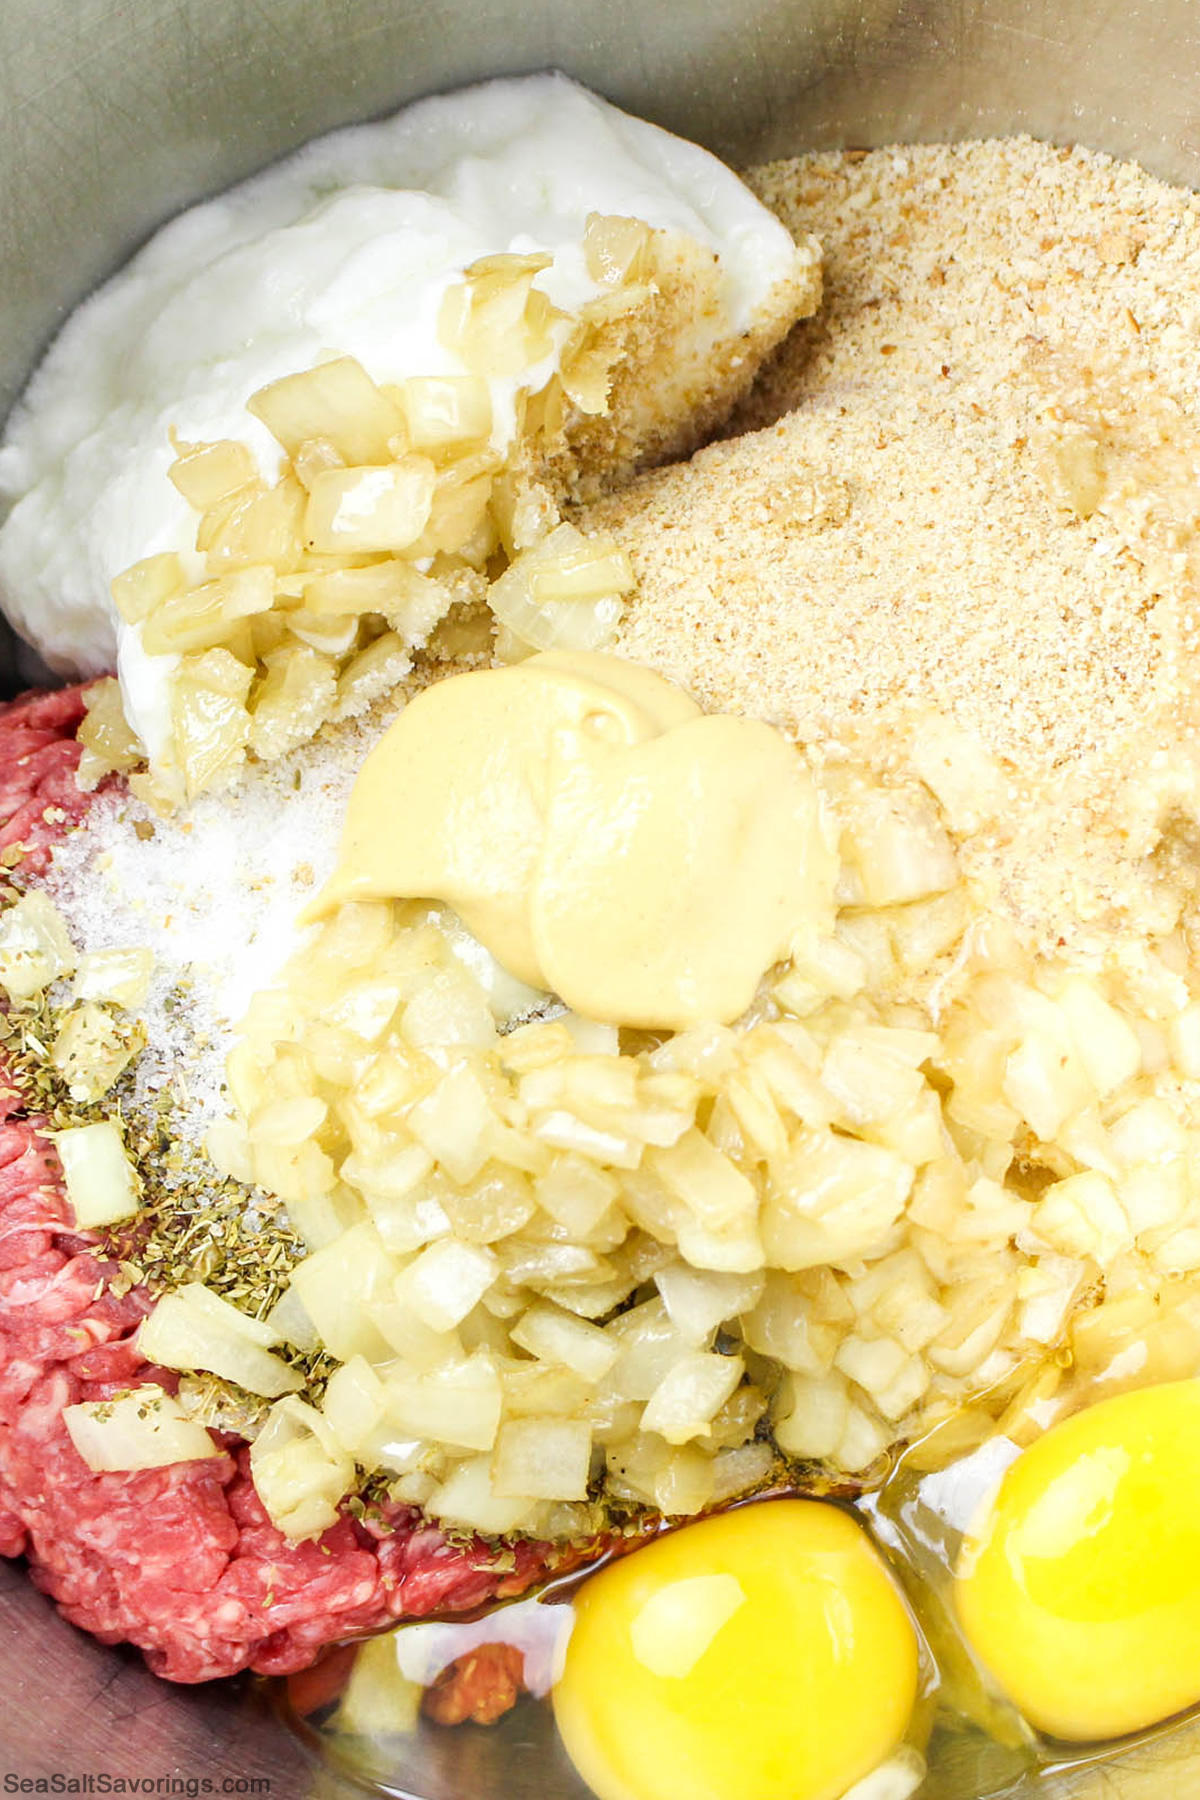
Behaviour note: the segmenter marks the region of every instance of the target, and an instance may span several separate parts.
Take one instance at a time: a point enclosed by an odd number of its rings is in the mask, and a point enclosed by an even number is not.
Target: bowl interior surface
[[[69,309],[173,212],[238,180],[317,134],[484,76],[559,66],[620,104],[744,164],[812,148],[1025,133],[1134,158],[1167,179],[1200,187],[1200,10],[1185,0],[1128,0],[1121,8],[1083,0],[736,0],[421,0],[257,0],[4,0],[0,16],[0,418]],[[347,1798],[362,1789],[313,1765],[249,1687],[184,1691],[156,1681],[133,1654],[96,1645],[61,1621],[16,1566],[0,1565],[0,1684],[6,1696],[0,1774],[28,1778],[91,1773],[176,1777],[174,1792],[250,1792]],[[1102,1766],[1011,1789],[1011,1800],[1200,1796],[1200,1730],[1190,1729]],[[515,1756],[504,1800],[534,1800],[540,1789],[533,1759]],[[950,1772],[929,1788],[930,1800],[975,1800]],[[460,1800],[492,1800],[477,1789]]]

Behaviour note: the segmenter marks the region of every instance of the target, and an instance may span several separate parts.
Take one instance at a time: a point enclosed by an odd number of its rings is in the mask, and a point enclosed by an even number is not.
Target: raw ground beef
[[[497,1642],[483,1645],[455,1660],[444,1668],[425,1692],[421,1707],[424,1716],[438,1724],[451,1726],[469,1722],[484,1725],[493,1724],[513,1707],[525,1689],[524,1651],[511,1643]]]
[[[318,1540],[291,1544],[271,1526],[249,1477],[247,1445],[223,1435],[224,1454],[213,1459],[131,1474],[93,1474],[78,1455],[61,1420],[63,1406],[156,1379],[171,1389],[176,1378],[145,1363],[133,1343],[137,1327],[152,1303],[144,1289],[114,1297],[96,1240],[72,1230],[52,1151],[13,1093],[0,1097],[0,1554],[27,1556],[34,1580],[72,1622],[107,1642],[130,1641],[142,1649],[155,1672],[173,1681],[196,1682],[243,1670],[280,1675],[305,1668],[333,1640],[372,1631],[402,1617],[470,1608],[523,1590],[555,1561],[552,1547],[518,1541],[502,1573],[486,1543],[457,1548],[410,1509],[398,1508],[377,1526],[345,1516]],[[22,873],[44,867],[54,840],[88,809],[72,778],[79,751],[73,735],[83,712],[79,688],[23,698],[0,707],[0,850],[25,845]]]
[[[83,693],[87,684],[48,693],[29,693],[0,706],[0,853],[22,847],[21,867],[28,872],[39,872],[46,866],[52,845],[86,814],[91,796],[78,790],[74,778],[80,752],[74,735],[84,715]]]

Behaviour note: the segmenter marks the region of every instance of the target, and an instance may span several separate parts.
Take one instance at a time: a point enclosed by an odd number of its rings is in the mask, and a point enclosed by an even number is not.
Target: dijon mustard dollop
[[[646,1028],[683,1028],[702,1021],[731,1022],[746,1009],[766,968],[786,955],[797,930],[830,924],[836,863],[824,830],[818,793],[800,753],[765,722],[705,713],[680,688],[635,662],[601,653],[547,652],[508,668],[460,674],[427,689],[409,704],[366,760],[352,791],[337,866],[313,911],[323,913],[344,901],[408,897],[445,901],[507,970],[591,1018]]]

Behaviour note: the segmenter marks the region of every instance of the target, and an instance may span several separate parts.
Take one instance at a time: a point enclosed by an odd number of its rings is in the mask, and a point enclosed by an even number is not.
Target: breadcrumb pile
[[[855,758],[886,772],[936,751],[990,767],[963,842],[964,864],[980,905],[1004,910],[1036,944],[1108,960],[1130,955],[1131,938],[1170,931],[1189,910],[1200,776],[1197,742],[1196,476],[1200,466],[1200,200],[1123,162],[1025,139],[806,156],[753,170],[749,181],[794,231],[817,235],[825,255],[826,302],[817,318],[798,327],[734,420],[734,436],[589,508],[584,525],[614,530],[632,557],[639,584],[618,648],[683,683],[707,706],[766,715],[830,759]]]

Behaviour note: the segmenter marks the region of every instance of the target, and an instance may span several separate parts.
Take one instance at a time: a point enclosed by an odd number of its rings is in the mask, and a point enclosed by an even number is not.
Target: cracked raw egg
[[[918,1638],[901,1596],[862,1528],[840,1509],[821,1501],[783,1500],[753,1504],[682,1528],[608,1566],[584,1585],[553,1701],[560,1736],[579,1773],[602,1800],[834,1800],[888,1758],[904,1738],[918,1693]]]
[[[1009,1467],[994,1496],[966,1537],[959,1557],[955,1598],[967,1642],[1029,1722],[1053,1736],[1078,1741],[1106,1740],[1145,1727],[1200,1700],[1200,1380],[1190,1380],[1122,1394],[1093,1405],[1050,1429]]]

